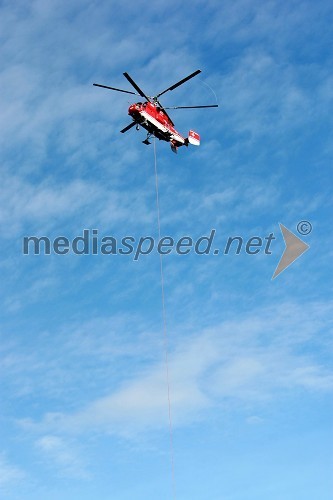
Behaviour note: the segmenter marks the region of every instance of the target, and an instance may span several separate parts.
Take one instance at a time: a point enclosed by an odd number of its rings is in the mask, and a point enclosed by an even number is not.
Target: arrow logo
[[[309,245],[305,243],[293,233],[284,226],[283,224],[279,223],[280,228],[286,247],[284,251],[272,277],[273,280],[275,278],[288,267],[298,258],[306,251],[309,249]]]

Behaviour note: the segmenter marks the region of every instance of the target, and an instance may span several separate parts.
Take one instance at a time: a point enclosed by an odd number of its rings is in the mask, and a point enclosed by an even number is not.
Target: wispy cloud
[[[86,471],[82,457],[82,453],[77,450],[77,445],[54,435],[44,435],[36,441],[35,445],[41,456],[42,461],[52,467],[56,467],[58,474],[73,478],[87,479],[89,477]]]
[[[193,332],[182,337],[180,331],[178,338],[173,344],[170,360],[171,386],[171,398],[175,426],[183,426],[205,418],[214,410],[229,403],[236,411],[244,406],[256,408],[269,403],[281,404],[290,392],[307,391],[310,395],[333,390],[333,376],[327,366],[323,366],[317,354],[324,346],[329,347],[327,335],[319,337],[322,323],[329,319],[329,304],[307,304],[307,314],[311,310],[311,322],[298,305],[287,303],[272,309],[258,310],[239,321],[232,321],[215,325],[200,332]],[[164,427],[166,422],[166,389],[165,366],[162,360],[158,363],[151,363],[124,382],[107,395],[93,400],[77,411],[70,413],[47,413],[39,423],[24,422],[28,427],[71,434],[83,432],[111,433],[129,437],[144,432]],[[311,353],[306,346],[315,346]]]
[[[6,457],[4,453],[0,453],[0,490],[5,489],[11,485],[25,478],[25,474],[22,469],[14,465],[10,464]]]
[[[283,4],[278,2],[195,0],[183,9],[176,0],[148,2],[124,3],[58,0],[54,2],[33,0],[29,3],[6,2],[1,5],[0,96],[1,197],[0,210],[2,287],[4,291],[0,359],[4,411],[3,422],[7,451],[0,458],[3,491],[13,486],[17,497],[46,498],[73,498],[73,483],[78,497],[89,496],[87,477],[95,498],[109,498],[109,460],[119,464],[119,453],[140,442],[140,462],[129,466],[134,454],[126,454],[124,472],[113,476],[114,498],[147,498],[147,484],[162,484],[153,455],[144,457],[141,445],[165,439],[168,428],[167,392],[161,320],[159,266],[158,256],[134,263],[130,259],[89,257],[22,258],[21,237],[25,234],[78,236],[84,227],[99,228],[99,235],[157,234],[153,150],[140,144],[145,132],[118,133],[130,121],[126,110],[133,97],[94,88],[93,81],[130,89],[122,74],[126,70],[150,96],[200,67],[203,74],[162,97],[164,106],[207,104],[218,101],[220,109],[177,111],[172,115],[179,131],[198,130],[202,139],[201,148],[183,148],[173,156],[165,143],[157,143],[162,234],[198,236],[216,226],[219,238],[231,234],[253,235],[275,230],[280,220],[293,230],[300,216],[313,222],[313,233],[308,239],[311,249],[298,269],[298,262],[279,282],[269,283],[276,256],[248,259],[243,254],[229,259],[172,256],[164,259],[172,413],[174,429],[188,455],[185,466],[196,472],[204,449],[191,453],[207,428],[204,438],[211,442],[204,480],[193,481],[193,473],[188,475],[198,497],[200,484],[210,485],[209,498],[228,497],[228,478],[232,497],[245,497],[233,487],[249,475],[254,499],[261,497],[244,457],[254,457],[260,479],[273,441],[260,429],[273,430],[267,414],[276,422],[295,399],[303,420],[296,423],[286,415],[280,430],[285,440],[281,462],[286,463],[285,489],[292,497],[299,472],[303,482],[301,451],[295,469],[285,450],[302,450],[289,441],[288,429],[304,424],[309,434],[329,418],[319,414],[332,387],[331,304],[328,300],[327,266],[330,255],[328,219],[322,208],[330,206],[330,181],[332,81],[329,46],[333,12],[329,1],[318,4],[305,0]],[[220,437],[227,419],[236,423],[233,473],[215,475],[216,457],[221,458]],[[260,454],[253,440],[238,438],[243,431],[260,435]],[[281,482],[281,472],[272,466],[270,486]],[[135,475],[135,495],[123,490]],[[321,476],[314,473],[312,456],[309,471],[322,488]],[[322,449],[326,446],[325,431],[315,443]],[[150,477],[143,488],[142,466]],[[92,469],[101,477],[90,477],[87,469]],[[217,478],[223,476],[223,493]],[[307,415],[311,405],[317,414]],[[22,477],[25,491],[20,495]]]

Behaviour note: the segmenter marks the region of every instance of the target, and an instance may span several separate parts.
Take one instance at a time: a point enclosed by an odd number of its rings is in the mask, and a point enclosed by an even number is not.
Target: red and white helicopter
[[[137,131],[141,125],[147,132],[147,136],[143,143],[149,145],[149,140],[152,136],[170,143],[172,151],[177,153],[177,148],[181,146],[190,144],[200,146],[200,138],[199,134],[190,129],[189,134],[185,139],[174,127],[174,124],[166,110],[171,109],[208,108],[218,107],[218,104],[210,105],[187,106],[163,107],[159,101],[159,97],[169,91],[173,90],[201,72],[201,70],[197,70],[153,97],[147,96],[134,81],[127,72],[123,73],[126,78],[137,92],[129,91],[95,83],[92,85],[134,95],[139,95],[145,99],[145,102],[139,102],[129,105],[128,114],[132,117],[133,121],[120,132],[124,133],[136,125]]]

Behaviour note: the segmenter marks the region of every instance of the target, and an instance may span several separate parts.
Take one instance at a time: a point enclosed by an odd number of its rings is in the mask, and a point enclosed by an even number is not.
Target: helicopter
[[[152,97],[145,94],[127,72],[122,73],[125,77],[136,91],[136,92],[126,90],[95,83],[93,85],[99,87],[129,94],[137,95],[144,98],[145,102],[137,102],[129,106],[128,115],[132,117],[132,122],[120,131],[123,134],[135,126],[138,131],[141,125],[147,132],[147,138],[142,142],[146,145],[152,144],[149,140],[153,136],[160,140],[170,143],[171,149],[176,154],[178,147],[191,144],[196,146],[200,146],[200,137],[198,133],[192,130],[189,131],[188,137],[183,137],[175,128],[174,123],[168,114],[166,110],[175,109],[214,108],[219,106],[216,104],[210,105],[188,106],[163,107],[158,98],[169,91],[171,91],[183,84],[201,72],[199,69]]]

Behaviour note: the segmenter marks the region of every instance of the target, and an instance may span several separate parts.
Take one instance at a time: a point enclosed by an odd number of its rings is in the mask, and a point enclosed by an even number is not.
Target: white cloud
[[[55,466],[60,474],[71,477],[80,478],[88,478],[88,476],[84,466],[84,461],[82,457],[82,453],[79,453],[74,444],[55,435],[45,435],[38,439],[35,444],[37,449],[41,452],[43,462],[48,462],[50,466]]]
[[[123,234],[125,230],[156,232],[152,150],[140,144],[141,133],[118,134],[128,122],[127,105],[131,97],[92,87],[93,81],[131,89],[121,72],[128,71],[145,91],[155,93],[200,67],[204,74],[162,98],[165,105],[208,104],[217,93],[220,110],[174,112],[175,123],[180,132],[196,126],[202,137],[202,148],[183,150],[173,156],[164,142],[158,150],[160,181],[162,232],[205,231],[218,222],[225,235],[231,226],[249,232],[255,226],[271,228],[273,214],[287,214],[290,219],[319,208],[325,201],[325,163],[332,147],[326,140],[333,92],[326,48],[328,20],[324,21],[326,7],[304,2],[283,5],[277,2],[194,0],[188,9],[180,9],[177,1],[147,3],[140,0],[131,6],[118,2],[65,1],[49,2],[33,0],[29,3],[7,2],[1,6],[2,25],[0,59],[1,94],[0,140],[3,162],[1,199],[2,263],[5,313],[1,349],[1,378],[4,384],[5,424],[21,421],[26,432],[9,436],[8,447],[22,447],[22,460],[35,477],[31,487],[71,495],[72,490],[54,482],[54,472],[69,484],[68,478],[86,478],[86,450],[95,456],[99,475],[110,473],[102,465],[105,434],[133,439],[165,435],[168,425],[166,376],[159,319],[158,285],[151,260],[127,267],[123,260],[89,259],[22,259],[18,235],[36,233],[80,234],[83,227],[96,227]],[[260,426],[269,406],[275,419],[292,399],[300,402],[300,411],[314,400],[321,403],[332,388],[332,375],[328,362],[331,351],[328,328],[331,304],[309,303],[301,298],[323,294],[323,254],[317,255],[315,272],[310,279],[308,269],[292,283],[293,273],[273,288],[256,274],[259,269],[254,258],[244,274],[242,257],[227,262],[205,259],[171,259],[165,262],[167,298],[170,313],[169,358],[172,413],[175,430],[181,429],[183,449],[202,436],[202,427],[215,418],[220,433],[227,418]],[[17,484],[22,472],[3,457],[0,466],[4,484]],[[315,163],[313,173],[305,144],[313,131]],[[124,492],[123,476],[111,480]],[[92,486],[95,492],[106,482],[97,480]],[[111,451],[111,460],[120,460],[115,447]],[[151,472],[151,458],[141,464]],[[198,432],[186,432],[199,421]],[[220,445],[218,432],[209,434]],[[289,293],[300,303],[287,302]],[[212,85],[213,94],[199,79]],[[319,213],[316,230],[323,226]],[[35,444],[32,455],[29,446],[32,438]],[[253,455],[253,446],[243,456]],[[250,444],[238,441],[242,449]]]
[[[9,174],[4,171],[1,189],[1,209],[0,224],[3,238],[9,238],[15,236],[28,228],[31,236],[31,231],[47,232],[56,228],[63,234],[67,230],[71,231],[76,228],[75,236],[81,235],[84,228],[94,227],[98,224],[105,225],[108,231],[115,231],[115,226],[123,227],[122,221],[127,221],[127,229],[138,226],[138,217],[142,225],[153,219],[154,215],[148,206],[148,200],[151,194],[147,189],[141,191],[141,197],[132,197],[132,190],[115,189],[111,186],[106,186],[97,181],[84,180],[79,178],[60,183],[49,177],[37,184],[19,175]]]
[[[0,490],[7,487],[12,483],[16,483],[25,477],[25,473],[19,468],[9,463],[4,453],[0,453]]]
[[[169,354],[170,390],[174,426],[185,426],[207,417],[218,408],[226,404],[236,412],[242,408],[275,403],[279,405],[288,394],[303,391],[316,394],[332,390],[333,376],[327,366],[323,366],[316,354],[318,348],[326,346],[327,336],[319,337],[322,325],[328,319],[328,304],[307,304],[305,317],[302,308],[289,302],[274,308],[258,310],[239,321],[228,321],[183,337],[180,329],[177,341]],[[88,432],[107,433],[133,437],[139,433],[165,427],[167,420],[167,399],[166,368],[164,362],[146,364],[144,369],[130,375],[108,394],[95,398],[76,411],[68,413],[47,413],[41,422],[31,423],[27,427],[72,434]],[[318,346],[311,352],[304,348],[312,345]]]
[[[75,180],[63,185],[57,185],[50,181],[44,181],[39,185],[34,184],[17,176],[8,174],[4,174],[1,190],[3,195],[1,204],[2,206],[0,222],[2,226],[2,235],[5,237],[11,236],[19,231],[22,231],[23,224],[37,224],[37,228],[42,220],[46,226],[52,226],[57,219],[72,215],[76,213],[85,206],[94,202],[100,193],[98,187],[81,180]],[[8,226],[8,220],[12,222]]]

